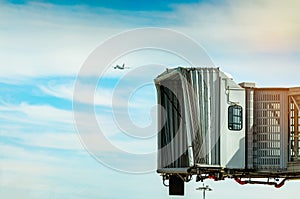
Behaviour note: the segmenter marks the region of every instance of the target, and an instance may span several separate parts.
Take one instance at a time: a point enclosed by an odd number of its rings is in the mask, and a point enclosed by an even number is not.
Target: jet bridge
[[[158,165],[157,172],[161,174],[164,182],[169,180],[169,195],[184,195],[184,182],[191,180],[191,175],[196,175],[196,181],[202,181],[206,179],[222,180],[226,178],[232,178],[241,184],[267,184],[281,187],[286,180],[300,179],[300,141],[299,137],[300,131],[300,87],[288,88],[258,88],[255,83],[244,83],[238,84],[233,81],[232,77],[223,72],[218,68],[179,68],[168,69],[154,80],[156,85],[159,108],[158,113],[159,132],[158,139]]]

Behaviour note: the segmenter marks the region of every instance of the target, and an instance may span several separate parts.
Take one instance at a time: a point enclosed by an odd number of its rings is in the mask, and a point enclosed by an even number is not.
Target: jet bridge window
[[[229,106],[228,111],[228,128],[229,130],[238,131],[242,130],[243,119],[242,116],[242,107],[238,105],[231,105],[233,106]]]

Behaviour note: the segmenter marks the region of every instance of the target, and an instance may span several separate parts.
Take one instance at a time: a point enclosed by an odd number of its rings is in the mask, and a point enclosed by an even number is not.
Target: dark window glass
[[[242,107],[238,105],[231,105],[233,106],[229,106],[228,111],[228,129],[231,130],[236,131],[240,131],[243,127],[242,125],[243,121],[242,114],[243,116]]]

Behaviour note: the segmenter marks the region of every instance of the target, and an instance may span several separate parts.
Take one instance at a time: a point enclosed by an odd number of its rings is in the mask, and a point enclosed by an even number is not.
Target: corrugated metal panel
[[[194,158],[196,163],[212,165],[219,165],[219,126],[219,117],[218,119],[219,111],[219,70],[214,68],[201,68],[187,71],[184,75],[193,90],[195,99],[190,99],[191,103],[192,103],[194,108],[192,121],[197,122],[194,126],[198,125],[196,126],[200,129],[192,131],[193,142],[193,146]]]
[[[220,84],[219,80],[220,72],[217,68],[192,68],[188,69],[178,68],[176,69],[167,71],[155,79],[158,95],[158,103],[165,108],[166,112],[160,111],[159,116],[160,125],[162,126],[159,136],[158,141],[159,152],[158,157],[158,168],[171,167],[169,168],[190,166],[197,164],[220,165],[220,158],[219,109],[220,100],[219,89]]]

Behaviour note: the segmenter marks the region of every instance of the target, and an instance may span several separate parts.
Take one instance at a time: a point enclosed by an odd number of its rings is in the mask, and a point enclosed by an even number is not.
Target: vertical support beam
[[[299,129],[299,115],[300,109],[298,104],[294,97],[295,96],[291,96],[291,99],[294,105],[294,135],[293,148],[292,148],[294,155],[294,157],[296,160],[299,159],[299,132],[300,134]]]
[[[253,135],[254,129],[253,131],[254,125],[254,89],[252,88],[246,88],[246,130],[246,155],[246,168],[249,169],[253,169]]]
[[[293,149],[295,157],[295,159],[298,159],[299,141],[298,143],[299,139],[299,111],[298,109],[294,109],[294,145]]]
[[[282,115],[278,115],[282,118],[281,125],[280,125],[282,129],[281,130],[281,136],[280,136],[282,141],[281,142],[281,165],[282,168],[287,168],[287,163],[289,159],[288,157],[289,151],[288,142],[289,144],[289,134],[288,136],[289,128],[288,119],[289,121],[288,114],[284,114],[287,113],[288,113],[289,109],[288,110],[289,106],[288,93],[286,92],[282,92],[280,95],[281,100],[279,101],[281,102],[280,109],[280,114]]]

